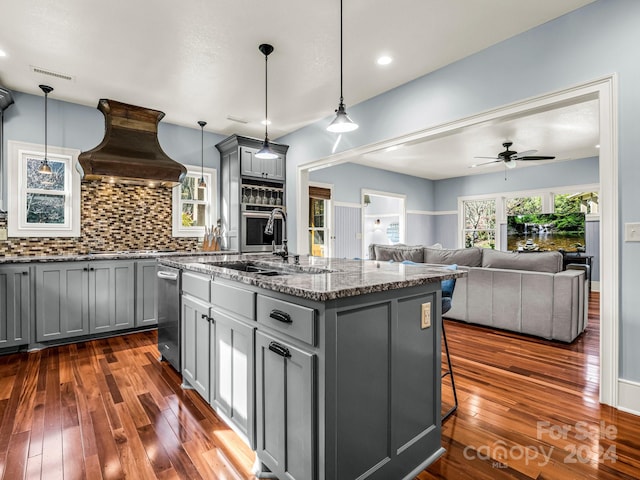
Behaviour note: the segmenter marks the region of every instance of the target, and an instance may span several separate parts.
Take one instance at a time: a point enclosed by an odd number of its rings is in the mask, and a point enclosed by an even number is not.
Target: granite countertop
[[[365,260],[354,260],[301,256],[299,265],[294,265],[292,256],[286,264],[278,257],[268,254],[252,254],[250,255],[226,255],[213,259],[202,256],[170,257],[163,257],[158,260],[160,264],[166,265],[240,282],[246,284],[315,301],[323,301],[432,283],[465,276],[466,272],[447,269],[438,266],[421,264],[413,265]],[[287,274],[272,276],[235,270],[209,263],[236,262],[247,262],[282,270]]]
[[[43,256],[0,256],[0,264],[29,263],[65,262],[74,261],[107,260],[147,259],[170,257],[175,256],[186,257],[192,255],[202,257],[214,255],[225,255],[236,252],[223,251],[211,252],[203,252],[199,251],[195,252],[175,251],[149,250],[137,250],[133,251],[99,252],[95,253]]]

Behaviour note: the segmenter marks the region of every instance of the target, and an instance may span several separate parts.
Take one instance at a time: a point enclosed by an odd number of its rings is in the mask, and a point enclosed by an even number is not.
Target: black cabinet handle
[[[94,271],[96,269],[94,267],[90,267],[89,269],[90,271]]]
[[[29,273],[28,269],[27,271],[23,271],[22,274],[23,275],[28,275]]]
[[[285,358],[287,358],[291,357],[289,350],[285,347],[276,342],[272,341],[269,345],[269,350]]]
[[[83,270],[84,271],[88,271],[88,267],[84,267]]]
[[[201,314],[201,318],[204,319],[205,319],[209,322],[213,322],[214,321],[213,317],[209,317],[209,316],[205,314]]]
[[[279,310],[272,310],[269,315],[272,319],[285,323],[292,323],[292,320],[289,314],[286,313]]]

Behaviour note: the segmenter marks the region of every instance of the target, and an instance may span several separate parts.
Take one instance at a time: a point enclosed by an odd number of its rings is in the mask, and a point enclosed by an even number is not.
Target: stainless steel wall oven
[[[267,222],[274,207],[266,206],[251,206],[243,205],[241,217],[241,252],[267,252],[272,250],[272,241],[278,246],[282,244],[283,232],[283,219],[276,216],[274,227],[273,235],[268,235],[264,232]]]

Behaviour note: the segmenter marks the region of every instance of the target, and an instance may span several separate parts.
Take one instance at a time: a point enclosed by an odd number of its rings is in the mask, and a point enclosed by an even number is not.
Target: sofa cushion
[[[407,260],[418,263],[423,263],[424,261],[423,246],[408,246],[386,245],[379,245],[375,244],[373,248],[375,259],[381,261],[389,261],[387,260],[400,261]]]
[[[562,270],[562,262],[563,258],[561,253],[556,251],[544,252],[506,252],[487,249],[483,252],[482,261],[482,267],[532,271],[539,272],[556,273]]]
[[[447,264],[445,265],[454,264],[463,265],[471,267],[478,267],[482,265],[482,261],[483,249],[479,247],[475,247],[459,249],[436,249],[428,247],[424,247],[424,257],[426,263]]]

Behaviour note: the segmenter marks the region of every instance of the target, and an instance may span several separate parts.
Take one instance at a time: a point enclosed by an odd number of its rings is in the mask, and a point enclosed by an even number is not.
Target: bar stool
[[[446,420],[449,417],[458,409],[458,402],[454,376],[452,366],[448,345],[445,329],[444,322],[441,315],[442,336],[444,343],[446,356],[447,360],[448,370],[444,371],[441,378],[443,379],[448,375],[450,376],[454,400],[454,404],[442,417],[442,421]],[[451,309],[451,304],[453,292],[455,285],[455,279],[450,280],[446,280],[442,282],[442,316]],[[452,282],[452,283],[445,284],[446,282]]]

